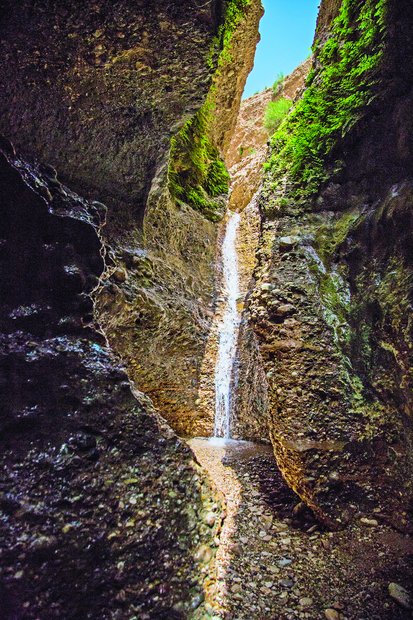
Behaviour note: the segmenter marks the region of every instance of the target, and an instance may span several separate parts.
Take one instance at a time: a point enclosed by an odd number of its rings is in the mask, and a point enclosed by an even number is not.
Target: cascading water
[[[240,314],[237,307],[237,303],[239,295],[239,280],[236,242],[236,238],[241,215],[234,212],[229,212],[225,235],[222,248],[222,257],[224,284],[224,295],[225,301],[224,312],[218,328],[218,336],[219,342],[217,360],[215,370],[215,419],[214,436],[230,439],[231,408],[232,403],[231,392],[231,386],[240,320]]]

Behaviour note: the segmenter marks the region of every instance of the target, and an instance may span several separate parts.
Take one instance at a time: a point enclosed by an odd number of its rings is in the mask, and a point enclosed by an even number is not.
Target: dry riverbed
[[[206,469],[227,500],[227,512],[217,558],[218,570],[215,592],[217,607],[209,609],[208,618],[231,620],[292,620],[298,618],[312,620],[400,620],[413,617],[404,589],[411,589],[413,570],[413,538],[380,523],[379,515],[364,516],[355,524],[340,532],[324,532],[283,481],[269,446],[240,442],[220,443],[202,439],[193,439],[190,444],[202,466]]]

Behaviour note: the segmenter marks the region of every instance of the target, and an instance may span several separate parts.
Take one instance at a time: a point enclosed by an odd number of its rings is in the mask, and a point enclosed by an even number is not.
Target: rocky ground
[[[227,513],[218,554],[218,576],[215,595],[217,602],[214,618],[229,620],[289,620],[293,619],[362,620],[398,620],[411,618],[410,602],[402,588],[409,588],[413,571],[413,539],[380,522],[380,514],[372,514],[370,519],[361,518],[346,530],[335,532],[322,530],[294,493],[286,486],[275,464],[270,446],[245,442],[215,443],[211,440],[195,439],[189,443],[200,462],[208,471],[227,501]]]

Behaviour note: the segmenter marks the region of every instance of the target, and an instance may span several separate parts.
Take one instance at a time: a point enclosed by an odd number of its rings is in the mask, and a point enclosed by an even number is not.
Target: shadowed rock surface
[[[1,155],[0,178],[2,282],[1,287],[1,493],[1,593],[3,618],[125,618],[135,614],[142,618],[183,618],[203,604],[205,573],[202,567],[214,558],[214,536],[220,528],[220,507],[189,450],[156,417],[148,398],[133,396],[128,378],[93,322],[93,305],[90,294],[104,268],[100,228],[105,214],[101,204],[87,202],[60,184],[51,167],[34,167],[15,157],[9,147],[9,156]],[[203,520],[209,514],[215,514],[214,522]]]
[[[206,102],[215,111],[195,140],[204,141],[207,135],[218,152],[224,152],[236,119],[243,87],[253,62],[262,8],[259,0],[247,3],[242,0],[174,3],[164,0],[154,2],[58,3],[44,1],[35,5],[23,0],[17,4],[6,2],[0,21],[1,47],[5,61],[0,70],[0,90],[1,130],[24,154],[56,167],[62,180],[83,196],[104,202],[109,207],[104,236],[111,245],[112,270],[103,280],[97,304],[98,315],[112,346],[122,357],[139,388],[149,394],[155,404],[175,430],[186,434],[206,432],[211,420],[203,421],[196,408],[200,369],[213,311],[217,226],[190,205],[175,199],[169,189],[171,141]],[[215,199],[222,212],[225,194]]]

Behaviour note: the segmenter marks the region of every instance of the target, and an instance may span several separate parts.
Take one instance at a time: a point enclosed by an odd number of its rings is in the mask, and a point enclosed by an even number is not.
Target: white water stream
[[[223,292],[225,302],[223,315],[218,326],[219,345],[215,370],[215,417],[214,436],[226,439],[230,437],[232,394],[231,394],[233,370],[237,347],[237,341],[240,322],[240,314],[237,307],[237,301],[240,294],[239,289],[239,279],[236,240],[240,217],[239,213],[229,212],[222,250],[223,277],[224,281]]]

